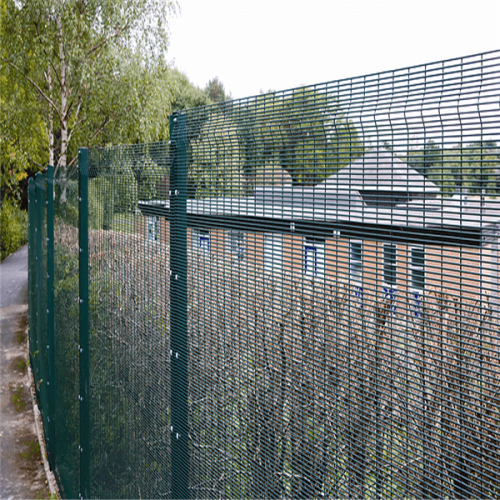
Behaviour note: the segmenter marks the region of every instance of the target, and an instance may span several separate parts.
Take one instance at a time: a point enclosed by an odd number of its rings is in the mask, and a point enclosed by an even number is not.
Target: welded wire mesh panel
[[[55,444],[54,453],[57,479],[63,496],[67,498],[78,498],[80,491],[80,426],[78,394],[79,396],[79,358],[78,354],[79,338],[79,281],[78,212],[79,208],[78,193],[78,178],[75,167],[73,170],[60,167],[55,173],[54,194],[54,294],[55,364],[54,368],[55,386],[50,390],[55,391]]]
[[[165,498],[170,496],[170,464],[169,353],[170,331],[169,301],[169,224],[165,217],[161,218],[155,210],[165,207],[169,185],[168,143],[92,150],[89,157],[89,251],[90,393],[91,397],[90,418],[91,438],[90,489],[92,498]],[[140,211],[144,203],[150,210]]]
[[[49,411],[48,392],[50,388],[48,384],[48,324],[47,319],[48,303],[47,272],[48,274],[47,258],[48,254],[47,249],[47,175],[39,173],[36,177],[35,184],[35,204],[36,218],[35,227],[36,241],[35,245],[36,285],[36,332],[35,349],[32,356],[35,385],[37,400],[43,414],[48,415]],[[42,418],[45,433],[48,434],[48,418]]]
[[[498,242],[500,226],[500,52],[493,53],[264,95],[184,112],[187,125],[187,202],[190,494],[198,498],[283,497],[498,497],[500,464],[498,436]]]

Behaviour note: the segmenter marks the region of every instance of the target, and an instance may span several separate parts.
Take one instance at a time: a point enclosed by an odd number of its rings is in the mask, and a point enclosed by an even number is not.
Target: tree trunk
[[[49,152],[49,165],[54,166],[55,162],[55,146],[54,133],[53,114],[53,110],[51,106],[49,106],[48,111],[48,127],[47,134],[48,132]],[[53,91],[51,69],[50,64],[47,69],[46,79],[48,86],[49,95],[52,99]]]
[[[68,134],[69,111],[68,106],[68,92],[66,74],[66,63],[63,40],[62,26],[60,17],[58,15],[56,22],[59,33],[59,49],[60,71],[61,108],[60,120],[61,130],[61,142],[59,160],[58,158],[57,166],[62,172],[66,169],[69,139]],[[67,200],[67,176],[65,172],[60,176],[61,188],[60,202],[64,204]]]

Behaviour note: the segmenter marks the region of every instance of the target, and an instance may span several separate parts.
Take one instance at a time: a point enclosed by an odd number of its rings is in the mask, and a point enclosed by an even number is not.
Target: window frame
[[[412,294],[418,293],[423,295],[425,288],[425,245],[416,245],[410,247],[409,265],[410,275],[410,280],[409,287]],[[421,256],[417,257],[422,263],[415,264],[415,256],[414,252],[421,251]],[[421,287],[414,285],[419,281],[421,281]],[[417,273],[422,275],[418,277]]]
[[[384,289],[395,291],[397,288],[398,268],[397,249],[397,245],[393,243],[383,243],[383,273],[382,280]],[[389,254],[388,249],[394,252],[392,256]]]
[[[359,287],[362,287],[363,281],[363,240],[349,240],[349,278],[352,283]],[[354,252],[353,249],[354,245],[359,245],[359,250],[360,258],[353,259]],[[357,263],[357,265],[353,264]]]
[[[304,239],[304,255],[303,266],[304,276],[311,278],[323,278],[325,274],[325,240],[307,236]],[[310,253],[312,258],[314,259],[314,263],[310,267],[308,264]]]
[[[238,263],[244,260],[245,250],[245,234],[243,231],[235,229],[231,229],[227,231],[227,250],[228,254],[232,256]]]
[[[194,250],[198,253],[202,255],[209,255],[210,251],[210,231],[203,229],[192,229],[192,245]],[[202,244],[202,242],[206,242],[206,245]]]
[[[422,318],[422,304],[425,288],[425,245],[410,246],[410,256],[409,260],[410,278],[409,288],[413,301],[413,315],[417,318]],[[414,286],[415,281],[415,271],[421,271],[422,287],[418,288]],[[419,250],[422,250],[422,256],[420,257],[421,265],[415,265],[414,260],[414,252]]]
[[[159,242],[159,229],[160,227],[159,216],[146,216],[146,232],[147,240],[151,242]]]

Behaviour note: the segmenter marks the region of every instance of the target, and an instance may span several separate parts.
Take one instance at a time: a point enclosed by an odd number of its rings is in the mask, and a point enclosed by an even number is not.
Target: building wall
[[[425,251],[425,288],[434,287],[448,293],[477,297],[491,292],[492,284],[492,259],[491,246],[480,248],[426,246]],[[367,290],[384,290],[384,263],[383,242],[363,240],[362,287]],[[327,278],[349,280],[349,240],[341,238],[330,238],[325,241],[325,274]],[[282,253],[282,271],[299,276],[304,275],[304,237],[287,234],[283,236]],[[416,244],[396,244],[397,294],[406,294],[412,293],[410,256],[412,247],[420,245]],[[264,269],[264,248],[265,234],[261,232],[244,233],[244,259],[258,269]],[[219,229],[210,229],[210,258],[231,258],[229,252],[228,231]],[[169,244],[169,223],[160,216],[158,240],[163,244]],[[147,217],[136,217],[135,232],[147,239]],[[188,228],[188,249],[193,250],[192,242],[193,230]]]
[[[170,224],[165,218],[161,217],[157,217],[157,223],[158,233],[155,240],[165,245],[168,245],[170,240]],[[148,238],[148,217],[140,215],[135,217],[135,223],[134,230],[135,234],[141,235],[143,237],[147,240]],[[150,238],[153,235],[149,235]]]

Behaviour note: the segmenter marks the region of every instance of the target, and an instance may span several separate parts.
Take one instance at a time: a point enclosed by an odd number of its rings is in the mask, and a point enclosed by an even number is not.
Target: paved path
[[[26,334],[28,300],[27,245],[7,258],[0,266],[0,499],[9,499],[48,498],[49,492],[45,482],[45,475],[39,449],[26,369],[28,354]]]

